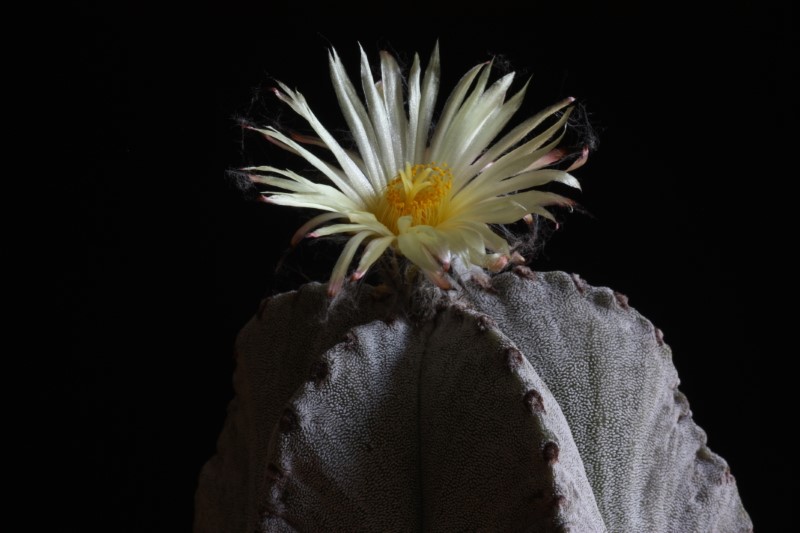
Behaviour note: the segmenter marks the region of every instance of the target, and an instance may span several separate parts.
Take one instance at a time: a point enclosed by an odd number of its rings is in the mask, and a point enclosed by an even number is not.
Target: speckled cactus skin
[[[345,298],[330,304],[323,285],[315,284],[265,300],[259,313],[243,328],[237,342],[236,395],[218,443],[218,453],[203,468],[196,497],[195,533],[274,531],[348,531],[725,532],[753,531],[726,463],[706,448],[704,432],[693,423],[686,398],[677,390],[678,377],[660,332],[628,305],[624,297],[608,289],[590,287],[577,277],[558,272],[538,273],[520,267],[492,278],[490,285],[469,283],[455,296],[440,300],[429,317],[400,312],[389,296],[364,284]]]

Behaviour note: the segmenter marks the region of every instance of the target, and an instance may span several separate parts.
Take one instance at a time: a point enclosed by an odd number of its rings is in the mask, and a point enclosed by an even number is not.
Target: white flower
[[[359,247],[365,245],[352,279],[360,279],[371,265],[389,248],[406,257],[442,288],[450,288],[445,274],[454,260],[461,260],[466,267],[479,267],[497,271],[513,258],[508,242],[492,230],[487,224],[508,224],[535,214],[552,219],[545,205],[571,205],[571,201],[557,194],[531,189],[555,180],[579,188],[577,180],[565,171],[543,168],[559,159],[558,145],[571,109],[567,110],[554,124],[534,137],[529,134],[550,116],[569,106],[573,99],[565,99],[526,120],[491,144],[520,106],[526,88],[505,99],[515,74],[509,73],[487,87],[491,64],[480,64],[467,71],[448,98],[436,125],[431,126],[439,85],[440,62],[437,44],[423,76],[417,54],[409,73],[407,95],[403,90],[404,80],[396,60],[386,52],[381,53],[381,81],[375,82],[365,52],[361,49],[361,80],[366,106],[349,79],[335,50],[330,51],[331,78],[343,113],[356,144],[358,154],[345,150],[312,113],[303,95],[280,82],[275,94],[308,122],[318,137],[288,136],[273,128],[257,129],[271,141],[302,157],[331,182],[323,185],[292,172],[268,166],[246,167],[254,181],[281,191],[264,193],[267,202],[324,211],[300,228],[292,241],[340,233],[352,235],[337,260],[329,284],[329,294],[334,295],[340,288]],[[337,164],[322,159],[299,143],[315,145],[327,150]]]

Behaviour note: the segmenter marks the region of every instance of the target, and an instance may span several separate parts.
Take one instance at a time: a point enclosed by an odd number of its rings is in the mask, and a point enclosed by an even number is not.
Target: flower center
[[[396,222],[399,217],[411,215],[412,219],[412,225],[428,225],[435,226],[443,214],[441,209],[444,204],[452,185],[453,176],[446,164],[438,165],[434,162],[427,164],[420,164],[412,166],[408,163],[388,184],[385,191],[379,217],[382,222],[393,231],[397,232]]]

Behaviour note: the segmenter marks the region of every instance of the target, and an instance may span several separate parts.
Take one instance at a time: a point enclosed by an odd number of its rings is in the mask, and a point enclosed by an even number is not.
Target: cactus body
[[[745,532],[753,529],[726,463],[705,447],[705,435],[693,422],[666,345],[655,328],[609,289],[589,287],[578,278],[561,273],[535,273],[522,268],[492,277],[490,288],[469,284],[455,298],[441,300],[428,320],[411,319],[366,285],[345,302],[330,307],[323,285],[315,284],[271,298],[241,332],[237,342],[236,395],[218,443],[218,453],[203,468],[196,497],[195,532],[312,531],[458,531],[462,530],[616,532]]]

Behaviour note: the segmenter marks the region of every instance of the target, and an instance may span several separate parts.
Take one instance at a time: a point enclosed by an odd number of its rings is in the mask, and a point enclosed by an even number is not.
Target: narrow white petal
[[[364,50],[360,46],[361,56],[361,73],[362,87],[365,94],[368,109],[378,143],[381,167],[383,170],[384,180],[388,181],[400,168],[395,159],[392,143],[392,137],[391,126],[381,97],[375,86],[375,81],[369,65],[368,59]]]
[[[547,169],[526,172],[505,180],[493,183],[492,185],[481,190],[487,196],[497,196],[527,189],[534,187],[543,185],[554,181],[559,182],[574,188],[580,189],[580,185],[577,179],[568,173],[563,171]]]
[[[381,77],[383,89],[383,96],[384,104],[389,121],[395,160],[397,164],[402,166],[406,160],[406,147],[408,123],[403,102],[403,82],[400,68],[394,58],[384,50],[381,54]]]
[[[251,167],[246,167],[241,170],[250,171],[269,172],[278,174],[289,178],[300,183],[304,183],[316,186],[320,186],[322,185],[305,178],[287,169],[280,169],[269,166],[255,166]],[[339,177],[342,182],[347,183],[347,179],[340,170],[332,166],[325,162],[320,160],[320,164],[327,167],[326,175],[329,172]]]
[[[314,145],[328,150],[328,146],[318,137],[308,135],[304,135],[294,132],[289,132],[289,136],[298,143]],[[367,175],[367,171],[361,156],[354,151],[345,149],[345,152],[351,160],[353,160],[359,167],[365,175]],[[284,149],[288,151],[293,151],[289,147],[284,145]]]
[[[489,63],[484,63],[474,67],[464,75],[446,101],[443,111],[436,125],[430,147],[430,153],[438,152],[437,148],[448,129],[452,120],[461,105],[470,86],[478,73],[486,67]]]
[[[441,272],[442,268],[427,248],[421,244],[417,234],[413,233],[402,233],[397,238],[398,247],[401,253],[413,263],[426,272]]]
[[[372,231],[377,235],[386,236],[395,236],[392,232],[377,219],[373,213],[361,211],[349,211],[344,214],[352,224],[342,224],[331,226],[327,226],[315,232],[315,236],[319,236],[347,231],[352,231],[362,229],[368,229]]]
[[[571,206],[576,205],[574,201],[558,194],[544,191],[537,191],[528,191],[508,196],[503,198],[513,198],[514,201],[524,206],[531,213],[534,208],[552,205],[567,206]]]
[[[500,169],[492,175],[484,173],[475,178],[452,196],[449,208],[454,215],[460,216],[473,205],[478,204],[492,198],[497,197],[499,193],[495,194],[491,193],[502,183],[510,179],[509,176],[515,176],[510,172],[502,172],[506,169]],[[528,156],[521,156],[533,161],[537,160],[537,154],[535,153]],[[556,140],[552,145],[558,144]],[[543,154],[547,149],[542,149]]]
[[[290,178],[292,180],[308,185],[310,189],[338,196],[345,194],[338,190],[324,184],[320,184],[307,179],[287,169],[280,169],[268,166],[261,166],[259,167],[248,167],[243,170],[254,170],[264,172],[269,172]],[[346,177],[342,175],[341,171],[333,167],[329,166],[329,170],[337,175],[342,180],[346,182]],[[353,206],[359,205],[352,201]]]
[[[527,191],[522,193],[488,199],[482,202],[470,205],[458,216],[463,219],[498,224],[508,224],[516,221],[528,214],[534,212],[537,207],[552,205],[572,206],[575,202],[558,194],[542,191]]]
[[[243,167],[241,170],[249,172],[255,171],[256,172],[267,172],[280,174],[300,183],[315,183],[301,176],[290,170],[286,169],[279,169],[275,167],[267,165],[261,165],[259,166],[255,166]]]
[[[265,135],[264,138],[270,143],[282,149],[295,155],[302,156],[302,154],[293,148],[278,140],[274,138]],[[248,129],[264,134],[263,130],[253,127],[249,127]]]
[[[547,152],[541,157],[535,161],[525,169],[525,172],[544,168],[555,164],[562,160],[567,154],[566,150],[556,147],[554,147]],[[555,143],[550,143],[554,146],[555,146]],[[552,145],[549,145],[545,148],[548,148]],[[559,137],[559,139],[563,137],[563,135]],[[541,149],[543,153],[545,149]]]
[[[514,78],[514,73],[510,73],[495,82],[489,89],[482,93],[477,92],[485,79],[482,75],[478,85],[460,108],[450,127],[441,140],[440,144],[432,147],[431,154],[431,159],[436,161],[449,162],[453,165],[455,161],[460,161],[462,155],[466,148],[485,125],[496,110],[502,105],[506,93]],[[489,69],[485,69],[484,74],[488,74]],[[467,164],[472,162],[467,160]]]
[[[555,134],[562,130],[559,142],[564,133],[566,124],[574,108],[568,108],[563,114],[558,121],[529,141],[518,147],[501,158],[500,160],[515,153],[521,153],[530,154],[552,139]]]
[[[302,95],[296,92],[290,91],[285,85],[281,84],[285,94],[276,91],[278,97],[304,118],[328,147],[347,176],[351,186],[363,199],[377,192],[375,188],[361,170],[349,157],[345,151],[321,123],[310,109]],[[296,149],[300,145],[284,136],[280,140]]]
[[[326,212],[313,217],[297,229],[291,240],[291,246],[295,246],[313,229],[331,220],[340,218],[344,218],[348,215],[342,213],[334,212]]]
[[[333,269],[328,288],[328,295],[333,296],[340,290],[347,270],[358,248],[364,239],[372,235],[372,231],[362,231],[349,239],[338,259]]]
[[[494,232],[485,224],[470,221],[464,224],[479,234],[485,244],[485,247],[497,252],[505,253],[509,253],[509,246],[507,241],[502,237]]]
[[[313,188],[305,184],[294,181],[284,178],[270,176],[250,175],[250,178],[253,182],[294,192],[312,192]]]
[[[458,197],[462,192],[466,193],[468,189],[475,190],[487,183],[500,180],[517,174],[523,171],[538,159],[547,153],[560,142],[561,136],[543,149],[536,151],[539,147],[551,138],[559,130],[563,129],[571,110],[568,110],[558,122],[533,139],[506,154],[487,168],[470,182],[466,184],[462,183],[458,185],[454,184],[454,197]],[[465,195],[460,201],[467,202],[473,199]]]
[[[274,129],[270,128],[266,129],[256,129],[268,138],[274,138],[288,145],[299,153],[298,154],[328,177],[342,192],[350,196],[360,198],[363,202],[370,196],[363,186],[359,187],[356,185],[342,179],[341,176],[332,170],[329,165],[291,139]]]
[[[374,233],[373,228],[366,226],[363,224],[334,224],[322,227],[317,229],[307,236],[314,238],[326,236],[341,233],[354,233],[360,231],[369,231],[370,233]]]
[[[403,164],[407,163],[416,164],[418,130],[420,118],[420,102],[421,98],[420,89],[420,62],[419,55],[415,53],[410,73],[408,83],[408,122],[406,155]],[[423,140],[420,152],[425,148]],[[427,137],[427,131],[425,133]]]
[[[485,253],[486,245],[480,234],[467,226],[458,226],[460,227],[455,227],[453,231],[448,231],[454,243],[457,243],[457,249],[459,254],[463,254],[468,250],[474,250],[481,253]]]
[[[587,162],[589,155],[589,146],[584,146],[582,150],[581,154],[567,169],[568,172],[579,168],[583,166]]]
[[[574,98],[567,98],[539,112],[516,127],[488,149],[480,158],[475,161],[473,165],[477,172],[512,148],[522,140],[548,117],[574,102]]]
[[[272,176],[251,175],[251,179],[256,182],[270,186],[280,188],[298,193],[296,196],[308,199],[312,197],[325,199],[325,203],[338,210],[357,210],[362,208],[351,199],[340,191],[331,186],[312,182],[290,171],[282,171],[278,169],[271,169],[270,171],[287,176],[291,179],[288,179]]]
[[[320,147],[327,149],[327,145],[323,142],[321,138],[314,136],[309,135],[305,135],[295,132],[288,132],[291,138],[299,143],[312,145]]]
[[[504,103],[496,109],[492,113],[476,131],[469,143],[464,145],[459,152],[458,162],[451,165],[454,174],[461,181],[467,181],[477,174],[477,169],[470,172],[469,167],[486,148],[489,144],[502,130],[520,107],[527,89],[528,83],[526,82],[525,86]]]
[[[375,190],[379,190],[383,175],[376,150],[377,142],[373,126],[366,110],[359,97],[355,88],[346,73],[335,49],[331,53],[329,59],[332,82],[341,108],[360,153],[368,176]]]
[[[484,223],[505,224],[512,223],[520,219],[530,212],[527,208],[515,200],[515,195],[510,195],[505,197],[493,198],[477,203],[468,205],[458,216],[460,220],[467,220]]]
[[[387,237],[381,237],[373,239],[367,244],[358,264],[356,271],[353,276],[356,279],[360,279],[378,258],[382,255],[395,239],[395,236],[389,236]]]
[[[349,213],[350,222],[362,224],[373,229],[377,233],[386,236],[395,235],[377,219],[374,213],[366,211],[357,211]]]
[[[439,44],[437,39],[435,46],[428,63],[423,80],[416,139],[415,157],[413,161],[409,161],[410,164],[430,162],[421,160],[424,158],[435,105],[438,94],[440,82],[440,66]]]
[[[471,109],[475,104],[483,95],[486,89],[491,71],[493,61],[484,64],[486,67],[482,71],[470,93],[456,111],[456,113],[460,112],[463,109]]]
[[[327,198],[318,195],[314,197],[303,195],[297,195],[292,193],[271,194],[266,197],[266,201],[273,204],[292,207],[308,208],[326,211],[348,212],[347,210],[332,202]]]
[[[455,253],[462,253],[467,250],[470,249],[477,253],[484,254],[487,248],[499,252],[508,253],[509,249],[508,243],[500,236],[491,230],[486,224],[467,220],[463,220],[441,229],[442,232],[450,242],[454,243]]]
[[[447,239],[444,233],[430,226],[424,225],[419,225],[411,229],[422,246],[426,248],[439,263],[449,262],[450,257],[449,248],[451,244]]]
[[[535,214],[541,216],[550,220],[557,223],[555,218],[546,208],[542,207],[535,207],[531,210],[531,214]]]

